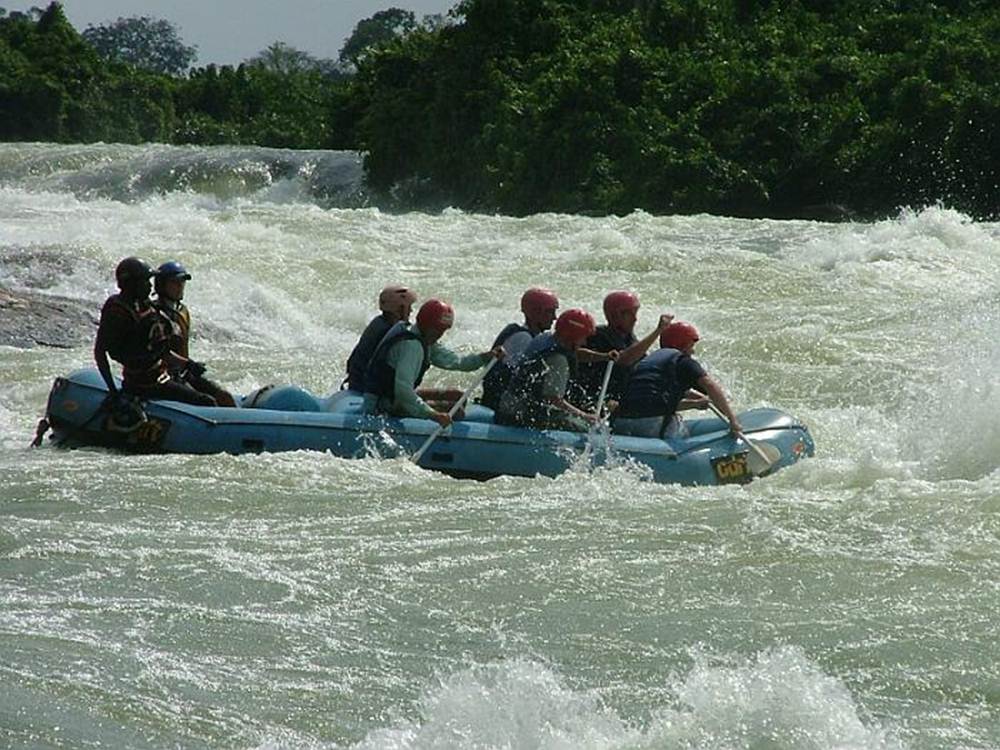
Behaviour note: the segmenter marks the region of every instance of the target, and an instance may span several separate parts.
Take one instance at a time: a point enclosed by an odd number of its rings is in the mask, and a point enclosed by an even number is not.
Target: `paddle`
[[[597,421],[595,427],[602,421],[602,412],[607,391],[615,362],[609,359],[606,368],[603,379],[596,408]]]
[[[596,420],[591,426],[588,432],[588,440],[593,447],[594,440],[604,421],[602,413],[609,383],[614,364],[614,360],[609,360],[605,370],[596,408]]]
[[[482,382],[491,369],[499,360],[494,357],[485,367],[475,380],[463,393],[448,412],[449,417],[454,418],[454,416],[469,398],[475,390]],[[412,455],[410,459],[413,463],[418,464],[421,457],[446,428],[441,425],[439,425],[428,437],[421,447]]]
[[[748,444],[757,462],[747,461],[752,474],[759,476],[766,474],[781,457],[780,451],[772,445],[765,443],[755,443],[742,433],[738,433],[739,437]],[[729,420],[710,400],[707,405],[718,417],[731,426]]]

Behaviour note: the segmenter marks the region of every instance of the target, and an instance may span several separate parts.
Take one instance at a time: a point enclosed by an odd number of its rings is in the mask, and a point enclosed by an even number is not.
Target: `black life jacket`
[[[148,300],[140,301],[127,301],[119,295],[114,295],[105,302],[105,309],[112,307],[125,313],[131,322],[127,335],[113,344],[113,348],[108,348],[108,354],[123,366],[123,380],[140,383],[155,379],[165,371],[164,358],[170,350],[168,324],[159,312]]]
[[[579,364],[578,372],[568,390],[568,399],[581,408],[593,408],[598,400],[606,368],[606,362],[588,362]],[[585,344],[585,348],[602,353],[612,350],[623,351],[637,341],[633,333],[625,334],[607,325],[601,325]],[[606,397],[615,400],[620,400],[625,391],[632,367],[617,364],[613,366]]]
[[[405,321],[400,321],[392,326],[379,343],[365,372],[364,393],[374,393],[380,398],[384,397],[390,400],[394,399],[395,369],[388,364],[388,355],[393,346],[405,340],[418,340],[423,348],[423,360],[420,372],[413,387],[418,387],[430,366],[429,349],[415,328]]]
[[[483,380],[483,391],[480,403],[494,410],[498,408],[501,396],[512,378],[515,369],[512,365],[509,357],[505,357],[492,367]],[[501,346],[514,334],[525,332],[531,334],[530,329],[523,325],[516,323],[510,323],[502,329],[492,344],[491,349]]]
[[[544,358],[553,353],[559,353],[567,358],[571,378],[577,369],[577,360],[573,350],[562,346],[551,331],[536,336],[525,351],[522,359],[505,391],[503,401],[514,404],[514,413],[502,415],[499,421],[503,423],[513,423],[526,425],[543,424],[552,418],[552,406],[544,399],[543,392],[544,381],[550,367]]]
[[[347,362],[347,373],[346,386],[349,390],[364,391],[366,370],[380,342],[393,326],[383,315],[379,315],[370,321],[355,347],[352,351]]]

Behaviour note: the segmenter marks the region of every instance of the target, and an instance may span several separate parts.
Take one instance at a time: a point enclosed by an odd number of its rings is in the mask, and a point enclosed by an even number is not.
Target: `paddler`
[[[642,358],[673,319],[672,315],[661,315],[654,330],[641,339],[637,339],[634,332],[640,307],[639,297],[633,292],[621,290],[609,293],[602,301],[606,324],[599,326],[585,344],[586,349],[596,352],[608,352],[614,350],[618,352],[606,395],[609,400],[619,400],[623,395],[632,367]],[[579,406],[589,409],[594,407],[599,397],[605,369],[602,365],[582,359],[577,372],[572,380],[568,391],[570,400]]]
[[[504,391],[521,360],[524,352],[535,337],[551,328],[556,316],[559,304],[558,296],[549,289],[534,287],[525,291],[521,298],[520,305],[524,318],[523,324],[512,322],[502,329],[493,343],[493,348],[502,347],[506,354],[503,360],[493,367],[483,380],[483,391],[480,403],[496,411]]]
[[[556,321],[554,331],[542,333],[534,338],[524,352],[521,361],[500,400],[495,421],[499,424],[546,429],[582,431],[595,422],[598,416],[575,406],[565,398],[569,380],[575,372],[582,345],[595,332],[595,322],[592,316],[582,309],[570,309],[561,314]],[[601,354],[605,362],[617,356],[617,351]]]
[[[156,398],[214,407],[217,401],[211,396],[197,391],[188,384],[172,380],[169,373],[171,367],[187,367],[191,362],[170,349],[170,331],[166,321],[149,299],[151,288],[150,279],[155,273],[148,264],[136,257],[129,257],[122,260],[115,269],[116,282],[120,292],[107,298],[102,308],[94,349],[94,356],[97,367],[113,398],[115,408],[123,412],[128,412],[127,398],[123,401],[112,376],[108,355],[123,366],[122,389],[125,393],[145,399]]]
[[[709,400],[728,418],[732,433],[742,433],[742,428],[722,388],[691,355],[701,335],[693,324],[678,320],[666,327],[660,336],[660,349],[639,361],[633,369],[621,402],[613,415],[611,426],[615,433],[645,437],[666,437],[683,436],[685,432],[678,411],[693,408],[707,408]]]
[[[169,337],[171,350],[188,361],[186,367],[174,363],[168,368],[172,379],[186,384],[198,391],[212,396],[219,406],[235,407],[236,403],[232,395],[216,383],[204,377],[205,365],[190,359],[189,350],[189,342],[191,326],[191,317],[189,309],[183,302],[186,281],[191,280],[191,275],[182,264],[176,261],[169,261],[160,265],[155,272],[154,287],[156,294],[155,306],[163,317],[167,320],[170,327]]]
[[[492,357],[501,358],[504,350],[499,347],[483,353],[461,356],[440,344],[439,339],[453,326],[454,314],[452,305],[434,298],[426,301],[418,310],[415,326],[400,320],[388,331],[376,348],[365,374],[364,400],[365,412],[432,419],[445,428],[453,422],[447,411],[447,399],[451,390],[417,389],[430,365],[448,370],[471,371],[484,366]],[[434,408],[428,401],[439,407]]]
[[[365,373],[378,344],[394,325],[400,321],[409,322],[413,306],[417,300],[417,295],[410,287],[397,284],[391,284],[384,287],[377,298],[380,314],[371,320],[352,351],[347,361],[347,376],[341,388],[362,393],[364,389]]]

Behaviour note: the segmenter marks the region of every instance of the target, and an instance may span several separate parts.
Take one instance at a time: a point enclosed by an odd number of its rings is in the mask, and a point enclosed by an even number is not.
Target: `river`
[[[0,349],[0,744],[11,747],[712,749],[997,748],[1000,735],[1000,224],[977,223],[942,206],[906,211],[880,222],[843,224],[635,214],[623,217],[393,212],[367,205],[355,155],[244,149],[0,144],[0,285],[100,303],[113,289],[113,267],[124,255],[183,262],[193,274],[185,295],[194,316],[193,354],[217,381],[242,394],[268,383],[295,383],[321,394],[339,387],[347,354],[373,312],[381,285],[397,280],[454,303],[457,321],[444,342],[463,352],[486,349],[528,285],[550,285],[563,304],[597,311],[607,290],[631,288],[641,296],[640,335],[666,310],[700,326],[699,357],[740,407],[777,406],[807,422],[817,443],[816,457],[745,487],[694,488],[652,484],[623,467],[534,479],[456,480],[396,460],[345,460],[310,452],[247,456],[123,456],[97,450],[28,449],[53,378],[90,362],[90,347]],[[431,372],[431,381],[463,386],[468,374]]]

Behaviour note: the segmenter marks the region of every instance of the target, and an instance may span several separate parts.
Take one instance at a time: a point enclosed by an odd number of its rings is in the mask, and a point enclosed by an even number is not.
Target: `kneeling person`
[[[505,354],[504,359],[491,369],[483,380],[483,391],[480,403],[495,411],[505,390],[531,341],[540,334],[550,329],[555,319],[559,303],[556,295],[551,290],[536,287],[526,291],[521,297],[521,309],[524,315],[524,324],[510,323],[500,332],[493,343],[493,347],[503,347]]]
[[[446,427],[453,421],[446,411],[436,410],[423,399],[420,393],[437,393],[433,391],[416,391],[430,365],[448,370],[471,371],[484,366],[492,357],[501,355],[503,350],[460,356],[437,342],[453,324],[454,314],[451,305],[436,299],[430,299],[420,307],[414,327],[402,320],[395,324],[380,342],[371,359],[365,377],[365,411],[403,417],[429,418]]]
[[[116,281],[120,292],[108,298],[103,306],[94,347],[94,359],[111,396],[117,401],[119,394],[112,375],[109,356],[122,365],[122,390],[128,394],[147,399],[165,399],[205,406],[217,406],[214,398],[170,377],[169,369],[187,363],[172,352],[170,345],[170,333],[167,322],[153,305],[149,297],[151,290],[150,279],[155,273],[146,263],[134,256],[122,260],[115,269]]]
[[[612,430],[619,434],[658,438],[675,436],[681,434],[681,423],[677,411],[690,408],[706,408],[709,400],[726,416],[735,434],[743,430],[721,387],[691,355],[700,336],[694,325],[684,322],[673,322],[661,333],[659,350],[645,357],[634,367],[623,397],[613,417]]]
[[[592,316],[580,309],[571,309],[561,314],[555,324],[555,331],[543,333],[535,337],[525,351],[518,367],[503,394],[496,415],[496,423],[501,424],[546,429],[581,431],[596,421],[596,415],[578,408],[565,399],[567,385],[577,366],[577,354],[582,343],[595,332],[595,323]]]
[[[170,350],[185,361],[176,360],[168,367],[172,380],[185,383],[200,392],[213,397],[219,406],[236,407],[234,397],[227,391],[212,381],[204,377],[205,365],[190,359],[189,350],[189,341],[191,325],[190,309],[182,302],[186,281],[192,277],[179,262],[169,261],[161,265],[155,273],[154,286],[157,296],[154,304],[164,318],[170,323]]]
[[[409,320],[412,308],[417,299],[416,293],[403,285],[388,285],[381,291],[378,300],[380,314],[371,320],[352,351],[347,362],[347,377],[341,387],[351,391],[363,392],[366,370],[378,345],[382,339],[396,323]]]

